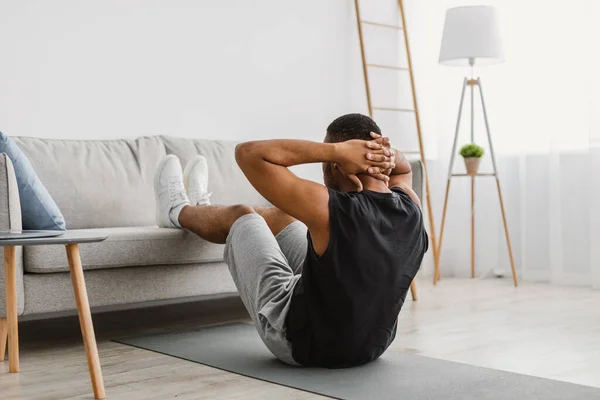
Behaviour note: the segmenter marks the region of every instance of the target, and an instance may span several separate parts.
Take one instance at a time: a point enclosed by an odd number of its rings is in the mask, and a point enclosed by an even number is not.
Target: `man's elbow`
[[[396,172],[398,175],[402,175],[409,174],[412,172],[412,166],[411,168],[410,163],[405,157],[400,164],[396,166]]]
[[[400,167],[400,174],[409,174],[412,172],[412,168],[410,162],[405,158],[403,161],[403,162]]]
[[[242,168],[246,165],[250,164],[252,160],[258,157],[257,153],[258,143],[255,141],[249,141],[247,142],[239,143],[235,149],[235,158],[238,165]]]

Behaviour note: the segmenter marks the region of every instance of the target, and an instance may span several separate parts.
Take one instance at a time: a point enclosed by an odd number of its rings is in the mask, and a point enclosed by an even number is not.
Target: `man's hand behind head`
[[[397,153],[391,146],[389,137],[386,137],[374,132],[369,133],[376,143],[380,145],[385,149],[387,149],[390,153],[390,161],[394,164],[396,163],[396,159]],[[389,176],[394,168],[383,169],[379,172],[385,175]]]
[[[387,183],[389,176],[385,174],[381,173],[381,171],[396,167],[392,161],[390,150],[376,140],[369,141],[359,140],[351,140],[334,144],[336,148],[336,163],[341,172],[349,179],[354,182],[359,190],[362,190],[362,184],[356,175],[366,173],[375,178]]]
[[[390,158],[393,165],[395,166],[390,169],[383,170],[378,172],[391,176],[396,175],[410,174],[411,168],[410,164],[404,155],[399,151],[391,147],[389,138],[380,135],[374,132],[371,132],[371,136],[373,137],[375,142],[380,145],[385,149],[390,150]]]

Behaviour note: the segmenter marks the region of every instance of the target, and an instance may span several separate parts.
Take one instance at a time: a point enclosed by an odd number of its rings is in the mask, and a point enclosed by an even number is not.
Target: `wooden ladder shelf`
[[[434,261],[435,271],[439,271],[439,258],[435,225],[430,197],[430,187],[424,147],[422,136],[418,105],[417,100],[408,33],[404,8],[403,0],[398,0],[398,6],[401,19],[401,26],[393,25],[371,21],[366,21],[361,19],[359,0],[354,0],[355,5],[363,70],[369,115],[373,118],[374,111],[379,111],[409,113],[414,113],[418,138],[419,151],[403,151],[403,153],[410,154],[419,154],[423,166],[425,186],[425,194],[429,224],[429,234]],[[389,107],[374,107],[372,103],[371,90],[369,79],[369,68],[382,69],[390,69],[400,71],[405,71],[409,72],[413,108],[409,109]],[[363,25],[368,25],[385,29],[390,29],[403,31],[404,41],[407,60],[407,66],[384,65],[378,64],[371,64],[367,62],[365,52],[365,43],[363,37]],[[412,297],[416,300],[416,288],[413,281],[411,288]],[[434,275],[434,285],[436,280]]]

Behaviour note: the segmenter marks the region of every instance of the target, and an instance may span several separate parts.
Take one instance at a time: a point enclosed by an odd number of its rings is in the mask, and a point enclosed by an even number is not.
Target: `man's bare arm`
[[[404,155],[398,149],[391,149],[396,167],[390,171],[390,176],[389,187],[399,187],[406,191],[413,200],[420,206],[421,206],[420,200],[412,188],[412,168],[409,162]]]
[[[371,132],[371,135],[378,144],[390,150],[392,155],[392,159],[396,166],[392,169],[381,171],[375,168],[376,172],[382,172],[389,175],[390,179],[388,185],[390,188],[395,187],[399,187],[406,191],[413,200],[420,206],[421,206],[420,200],[412,188],[412,169],[410,163],[400,151],[391,147],[389,138],[385,137],[374,132]]]
[[[294,165],[325,162],[337,163],[348,177],[352,177],[359,173],[363,173],[372,167],[388,168],[392,166],[389,156],[389,150],[382,148],[369,148],[366,141],[356,140],[340,143],[330,144],[299,140],[286,140],[282,139],[241,143],[236,148],[236,161],[250,182],[261,195],[274,205],[295,218],[305,223],[311,232],[314,246],[324,250],[328,242],[329,234],[329,196],[327,188],[320,184],[297,177],[287,168]],[[383,175],[381,179],[388,180]],[[372,155],[370,160],[368,154]]]
[[[391,159],[383,153],[390,153],[382,148],[369,148],[366,141],[356,140],[332,144],[307,141],[283,139],[247,142],[236,147],[236,161],[252,185],[270,202],[287,213],[309,225],[322,223],[322,214],[328,215],[328,191],[323,185],[297,177],[287,168],[295,165],[326,162],[337,163],[350,179],[359,173],[363,173],[370,167],[386,167]],[[372,159],[367,158],[369,154],[373,154]],[[383,175],[380,179],[387,180]],[[361,182],[356,178],[357,185]]]

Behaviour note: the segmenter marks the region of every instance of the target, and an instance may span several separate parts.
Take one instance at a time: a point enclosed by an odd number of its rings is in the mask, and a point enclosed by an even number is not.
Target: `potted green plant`
[[[468,175],[476,175],[478,170],[481,159],[484,153],[484,149],[481,147],[473,143],[465,145],[461,148],[459,154],[463,157]]]

